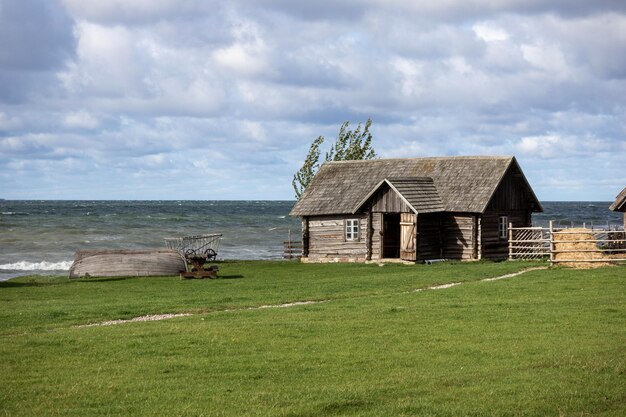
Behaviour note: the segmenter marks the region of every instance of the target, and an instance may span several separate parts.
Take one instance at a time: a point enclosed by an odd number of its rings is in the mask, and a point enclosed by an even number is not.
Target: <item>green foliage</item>
[[[309,151],[303,165],[300,169],[294,176],[292,183],[297,199],[299,199],[317,171],[319,167],[320,147],[324,140],[324,136],[320,136],[314,140],[310,147]]]
[[[372,147],[372,136],[369,131],[372,121],[368,119],[362,131],[360,122],[355,130],[348,130],[349,122],[345,122],[341,127],[336,142],[325,155],[325,161],[365,160],[372,159],[376,157],[375,151]]]
[[[369,130],[372,122],[369,118],[362,129],[360,122],[355,130],[350,130],[348,121],[344,122],[339,131],[336,141],[325,154],[325,161],[366,160],[372,159],[376,157],[376,153],[372,146],[372,136]],[[311,145],[302,167],[294,176],[292,183],[295,193],[297,199],[300,199],[306,188],[319,169],[320,147],[326,138],[319,136]]]

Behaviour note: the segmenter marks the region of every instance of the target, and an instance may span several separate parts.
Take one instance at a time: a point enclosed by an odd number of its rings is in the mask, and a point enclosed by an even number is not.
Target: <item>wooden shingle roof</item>
[[[427,177],[431,178],[446,211],[483,213],[500,182],[511,164],[517,164],[515,157],[485,156],[464,156],[400,159],[378,159],[374,160],[327,162],[323,164],[290,214],[294,216],[304,216],[334,214],[351,214],[355,208],[371,191],[374,187],[386,178]],[[537,207],[541,207],[529,185],[530,194],[536,201]]]
[[[626,186],[618,195],[615,200],[613,204],[609,207],[610,210],[615,211],[622,212],[626,212]]]
[[[353,213],[358,212],[376,192],[385,184],[395,191],[415,213],[421,214],[445,211],[445,208],[434,184],[433,178],[427,177],[403,177],[401,178],[386,178],[374,187],[354,208]]]

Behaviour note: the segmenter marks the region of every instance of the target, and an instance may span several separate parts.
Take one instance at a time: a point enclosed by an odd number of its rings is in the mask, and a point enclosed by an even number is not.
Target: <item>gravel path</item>
[[[126,323],[164,320],[172,318],[191,316],[193,313],[172,313],[168,314],[147,315],[125,320],[121,319],[76,326],[79,327],[84,327],[107,326]],[[267,305],[237,309],[221,310],[218,312],[227,312],[240,311],[255,310],[271,308],[287,308],[297,306],[323,303],[330,300],[320,300],[318,301],[299,301],[281,304]],[[531,271],[547,269],[549,267],[532,267],[516,272],[496,277],[483,279],[477,282],[486,282],[493,281],[515,277]],[[408,292],[419,292],[429,290],[436,290],[445,289],[464,284],[463,282],[451,283],[416,289]]]

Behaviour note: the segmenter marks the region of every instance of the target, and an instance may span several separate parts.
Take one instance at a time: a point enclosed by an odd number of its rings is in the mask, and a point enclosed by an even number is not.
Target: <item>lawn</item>
[[[221,279],[181,281],[177,278],[80,279],[25,277],[0,284],[0,410],[7,415],[96,415],[317,416],[340,415],[369,416],[545,416],[626,416],[626,268],[618,267],[581,271],[554,269],[534,271],[508,279],[488,282],[479,281],[537,265],[517,262],[422,265],[304,265],[288,262],[236,262],[221,264]],[[128,323],[111,326],[81,327],[77,325],[150,314],[193,312],[191,316],[155,322]],[[324,301],[285,308],[254,308],[297,301]],[[454,282],[465,282],[452,288],[420,291],[413,290]]]

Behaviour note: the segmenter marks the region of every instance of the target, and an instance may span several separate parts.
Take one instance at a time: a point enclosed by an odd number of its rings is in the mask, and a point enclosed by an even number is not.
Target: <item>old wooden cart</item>
[[[185,258],[187,266],[187,270],[181,273],[181,278],[217,278],[217,272],[219,269],[218,265],[205,266],[206,263],[213,261],[217,258],[219,244],[222,234],[204,234],[206,235],[166,238],[164,239],[167,247],[178,251]]]

